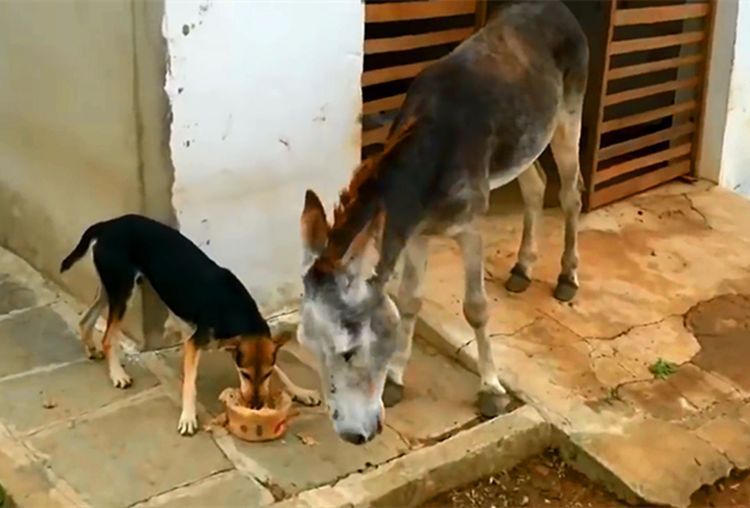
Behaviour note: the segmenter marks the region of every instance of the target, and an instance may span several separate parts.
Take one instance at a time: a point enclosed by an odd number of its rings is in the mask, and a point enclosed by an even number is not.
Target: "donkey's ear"
[[[367,278],[373,275],[375,269],[380,259],[381,253],[381,247],[386,218],[384,208],[381,206],[370,221],[355,237],[341,260],[342,264],[351,275],[358,275]]]
[[[318,196],[311,190],[306,190],[304,206],[300,220],[301,232],[304,254],[304,265],[309,266],[322,252],[325,248],[328,240],[329,228],[324,208]]]

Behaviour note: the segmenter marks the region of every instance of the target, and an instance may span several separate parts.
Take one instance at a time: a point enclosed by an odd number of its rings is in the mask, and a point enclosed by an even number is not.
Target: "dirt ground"
[[[508,472],[485,479],[472,485],[443,494],[425,503],[422,508],[503,508],[532,507],[557,508],[622,508],[628,506],[588,480],[585,476],[568,467],[554,450],[549,450],[541,456],[532,458]],[[704,508],[745,507],[750,506],[750,476],[747,472],[732,476],[712,486],[701,489],[692,498],[691,508]]]

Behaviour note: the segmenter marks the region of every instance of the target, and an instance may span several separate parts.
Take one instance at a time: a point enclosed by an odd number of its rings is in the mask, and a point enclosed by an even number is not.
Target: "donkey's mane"
[[[417,121],[417,117],[409,117],[398,126],[395,131],[391,132],[382,151],[366,159],[355,170],[347,187],[340,192],[339,201],[334,209],[333,222],[330,232],[328,245],[324,257],[335,259],[340,258],[349,246],[354,238],[374,215],[382,204],[382,195],[383,191],[380,180],[382,170],[393,157],[395,153],[414,132]]]

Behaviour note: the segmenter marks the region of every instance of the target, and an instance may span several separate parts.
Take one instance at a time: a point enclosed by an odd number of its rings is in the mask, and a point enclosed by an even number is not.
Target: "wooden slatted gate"
[[[587,32],[592,49],[589,86],[584,114],[581,165],[585,183],[584,210],[590,210],[694,172],[703,113],[707,60],[713,20],[713,0],[565,0],[581,20],[582,4],[596,2],[605,5],[604,15],[595,22],[603,25]],[[411,80],[423,69],[446,54],[483,24],[487,15],[487,2],[480,0],[420,0],[416,1],[366,0],[363,88],[362,157],[379,151]]]
[[[599,94],[594,97],[590,88],[587,100],[598,102],[592,111],[596,118],[584,118],[584,125],[588,122],[588,150],[584,150],[582,165],[586,187],[584,206],[587,211],[634,194],[694,171],[703,113],[707,57],[713,19],[713,0],[694,1],[676,0],[612,0],[606,15],[608,27],[602,65],[597,66],[604,75],[598,82]]]
[[[362,154],[364,158],[380,150],[396,112],[403,102],[406,90],[414,77],[423,69],[449,52],[474,32],[484,21],[484,2],[480,0],[458,0],[376,1],[365,0],[365,15],[364,71],[362,78],[363,102],[362,129]]]

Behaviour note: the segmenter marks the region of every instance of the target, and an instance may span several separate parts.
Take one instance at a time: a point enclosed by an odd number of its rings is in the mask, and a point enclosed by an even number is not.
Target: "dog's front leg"
[[[318,391],[306,389],[295,384],[283,371],[278,365],[274,365],[274,371],[283,385],[286,391],[291,394],[294,400],[306,406],[315,406],[320,405],[321,401]]]
[[[183,373],[182,396],[182,410],[178,425],[178,429],[179,433],[185,436],[194,434],[198,428],[198,424],[196,410],[196,388],[197,374],[200,355],[200,350],[195,343],[196,332],[193,336],[186,340],[183,345]]]

